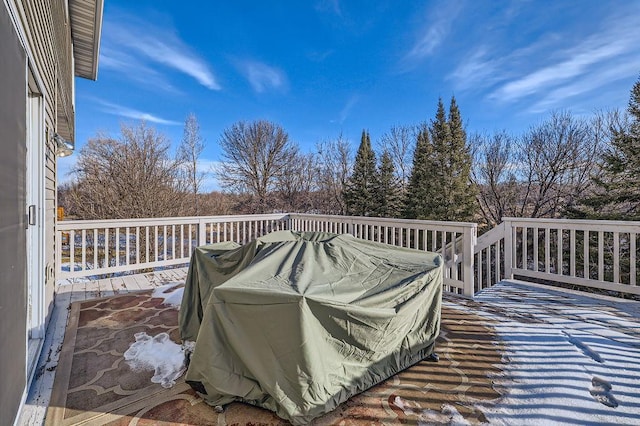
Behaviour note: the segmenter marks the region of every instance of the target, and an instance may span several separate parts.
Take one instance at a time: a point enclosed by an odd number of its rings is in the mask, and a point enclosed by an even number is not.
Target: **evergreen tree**
[[[627,127],[611,128],[612,138],[609,148],[603,153],[602,175],[593,178],[596,187],[594,195],[581,201],[580,216],[604,219],[640,220],[640,78],[632,88],[627,111],[632,123]]]
[[[404,217],[411,218],[451,221],[472,221],[475,204],[475,192],[471,182],[471,155],[459,110],[455,98],[452,97],[448,119],[442,100],[439,98],[436,116],[427,132],[426,126],[419,132],[411,175],[405,203]]]
[[[358,149],[354,165],[353,172],[347,181],[343,193],[343,197],[348,215],[363,216],[369,216],[373,214],[375,203],[373,195],[374,191],[376,172],[376,160],[374,151],[372,150],[369,133],[363,129],[360,145]]]
[[[413,219],[423,219],[430,216],[430,208],[431,204],[428,199],[430,195],[429,186],[434,177],[433,152],[433,146],[430,140],[428,127],[423,124],[417,135],[416,147],[414,151],[413,162],[404,203],[404,210],[403,217]]]
[[[395,167],[392,158],[388,151],[384,151],[376,177],[373,195],[375,203],[373,212],[375,216],[382,217],[396,217],[400,214],[401,196],[401,184],[395,173]]]
[[[472,156],[458,106],[454,97],[452,97],[449,110],[448,124],[451,138],[448,147],[449,160],[448,162],[449,168],[445,169],[448,174],[445,179],[450,183],[446,186],[448,199],[446,201],[448,208],[447,216],[448,220],[469,221],[473,221],[476,204],[476,189],[472,182],[471,178]]]

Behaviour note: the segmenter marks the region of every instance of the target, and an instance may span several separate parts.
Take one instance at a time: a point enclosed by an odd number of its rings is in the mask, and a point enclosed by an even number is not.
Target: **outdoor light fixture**
[[[65,140],[63,137],[56,133],[55,132],[53,136],[53,140],[56,144],[56,148],[55,155],[61,157],[66,157],[72,155],[74,148],[74,144],[69,141]]]

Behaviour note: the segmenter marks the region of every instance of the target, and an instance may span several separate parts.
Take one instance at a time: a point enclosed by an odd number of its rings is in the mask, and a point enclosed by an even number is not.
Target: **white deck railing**
[[[256,237],[275,230],[321,231],[335,233],[348,233],[360,238],[392,245],[439,252],[445,260],[444,282],[445,290],[469,296],[506,278],[517,277],[554,281],[640,295],[638,272],[640,222],[562,220],[507,218],[498,226],[476,239],[476,223],[429,221],[363,217],[298,214],[287,214],[141,219],[93,221],[63,221],[57,223],[56,238],[57,278],[70,278],[95,276],[187,264],[194,247],[215,242],[234,241],[242,244]]]
[[[503,223],[480,237],[475,248],[477,266],[475,287],[476,291],[494,284],[503,278],[516,276],[564,283],[639,295],[638,273],[640,222],[553,219],[504,218]]]
[[[440,253],[445,260],[444,277],[445,291],[471,296],[474,294],[474,283],[473,279],[474,263],[473,248],[475,244],[477,224],[473,223],[435,221],[364,217],[300,214],[289,214],[291,229],[302,231],[321,231],[335,233],[348,233],[360,238],[392,245]]]
[[[215,242],[232,241],[242,244],[258,236],[277,230],[288,229],[288,216],[281,214],[259,215],[196,217],[183,217],[144,219],[63,221],[57,223],[56,240],[57,278],[75,278],[179,265],[188,263],[194,247]]]

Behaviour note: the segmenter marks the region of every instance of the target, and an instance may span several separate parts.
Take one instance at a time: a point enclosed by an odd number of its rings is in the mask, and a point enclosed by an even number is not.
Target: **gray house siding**
[[[2,98],[0,105],[0,177],[0,332],[2,339],[0,350],[0,425],[11,425],[19,408],[26,383],[27,309],[26,290],[26,240],[24,212],[26,188],[26,98],[27,88],[25,79],[27,62],[25,52],[15,31],[13,23],[7,9],[4,4],[0,6],[0,59],[0,91]]]

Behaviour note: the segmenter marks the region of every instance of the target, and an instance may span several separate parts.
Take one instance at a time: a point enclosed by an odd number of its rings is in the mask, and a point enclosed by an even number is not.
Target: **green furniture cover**
[[[439,254],[391,246],[359,239],[347,235],[278,231],[259,238],[243,246],[232,243],[221,243],[198,247],[193,252],[179,316],[180,333],[183,340],[196,342],[185,378],[209,404],[216,406],[242,401],[268,409],[295,424],[304,424],[336,407],[350,397],[367,389],[430,355],[439,332],[442,294],[442,260]]]

